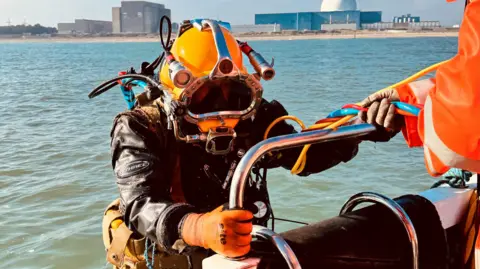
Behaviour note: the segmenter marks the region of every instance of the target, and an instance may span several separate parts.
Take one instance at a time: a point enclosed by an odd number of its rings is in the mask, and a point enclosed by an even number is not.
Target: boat
[[[363,192],[351,197],[339,211],[339,216],[317,223],[309,225],[278,234],[265,227],[255,225],[252,234],[256,240],[252,243],[252,250],[247,258],[236,260],[229,259],[217,254],[203,261],[203,269],[219,269],[287,268],[291,269],[312,268],[464,268],[465,264],[474,261],[474,241],[476,235],[477,187],[478,175],[473,175],[455,186],[446,180],[433,188],[417,194],[409,194],[392,199],[377,193]],[[254,163],[267,153],[276,150],[361,136],[374,131],[375,127],[368,124],[341,127],[335,130],[319,130],[270,138],[251,148],[238,165],[233,177],[229,200],[229,208],[243,208],[243,195],[247,177]],[[374,205],[355,210],[361,203],[374,203]],[[270,248],[264,245],[269,244]]]

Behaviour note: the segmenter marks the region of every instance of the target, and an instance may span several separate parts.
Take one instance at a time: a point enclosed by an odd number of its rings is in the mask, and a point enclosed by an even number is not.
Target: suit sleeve
[[[480,0],[474,0],[467,6],[462,24],[459,33],[459,46],[457,55],[438,69],[435,80],[431,80],[431,87],[416,87],[415,84],[402,87],[398,89],[401,100],[413,104],[422,104],[423,106],[418,119],[409,119],[403,132],[409,146],[423,146],[426,166],[431,176],[439,176],[446,172],[452,167],[458,168],[475,172],[480,172],[480,127],[478,123],[480,116],[480,77],[477,70],[480,65],[480,16]]]
[[[112,163],[116,177],[116,181],[120,192],[121,204],[124,210],[124,221],[129,228],[154,241],[167,251],[173,252],[172,246],[179,237],[177,226],[182,218],[188,213],[193,212],[193,207],[187,204],[173,203],[170,193],[171,180],[166,166],[169,153],[164,145],[165,138],[151,130],[148,126],[147,119],[133,113],[128,112],[117,117],[112,129],[111,138]]]

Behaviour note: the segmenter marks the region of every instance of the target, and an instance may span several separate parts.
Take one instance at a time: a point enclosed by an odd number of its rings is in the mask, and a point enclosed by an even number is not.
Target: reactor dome
[[[357,10],[357,5],[356,0],[323,0],[321,7],[321,11],[323,12],[340,11],[348,11]]]

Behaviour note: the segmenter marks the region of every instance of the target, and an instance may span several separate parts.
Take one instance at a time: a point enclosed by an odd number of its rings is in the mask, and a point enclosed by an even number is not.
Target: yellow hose
[[[291,116],[287,115],[288,116],[283,116],[278,118],[271,123],[268,127],[264,134],[264,140],[268,138],[268,135],[271,130],[275,125],[281,121],[288,119],[292,120],[296,122],[301,126],[302,130],[305,129],[305,125],[304,124],[300,119],[295,116]]]
[[[323,123],[315,124],[309,127],[309,130],[322,129],[331,125],[334,122],[327,122]]]
[[[428,67],[405,79],[404,80],[390,86],[381,90],[377,91],[377,93],[379,93],[387,90],[392,88],[396,88],[412,82],[432,72],[437,70],[438,68],[439,67],[449,61],[450,61],[450,59],[435,64]]]
[[[264,140],[268,138],[268,135],[272,128],[278,123],[282,121],[287,119],[292,120],[296,122],[301,126],[302,130],[305,130],[306,128],[305,124],[298,118],[294,116],[292,116],[286,115],[288,116],[283,116],[278,118],[270,124],[264,134]],[[305,168],[306,162],[306,152],[310,146],[311,145],[306,145],[303,150],[295,165],[292,169],[292,173],[297,170],[301,171]],[[304,153],[305,150],[305,155]]]
[[[404,85],[412,82],[438,69],[442,65],[451,60],[446,60],[430,66],[403,80],[390,86],[380,90],[375,93],[379,93],[393,88],[397,88]],[[340,126],[346,123],[356,116],[350,115],[342,118],[335,122],[329,123],[330,122],[315,124],[308,128],[308,130],[312,129],[335,129]],[[306,165],[307,157],[307,153],[311,145],[305,145],[300,155],[295,164],[291,170],[291,173],[297,175],[301,173],[304,169]],[[268,134],[270,131],[277,123],[286,119],[290,119],[296,121],[302,128],[302,130],[305,130],[305,125],[301,120],[294,116],[284,116],[278,118],[273,122],[269,126],[266,131],[264,135],[264,139],[268,139]],[[361,103],[355,103],[358,105]]]

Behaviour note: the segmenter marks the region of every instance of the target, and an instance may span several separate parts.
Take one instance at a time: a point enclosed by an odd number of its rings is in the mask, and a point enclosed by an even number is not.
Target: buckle
[[[233,128],[221,126],[217,127],[211,128],[208,134],[206,144],[206,151],[214,155],[226,155],[232,150],[233,146],[233,142],[236,137],[236,133]]]

